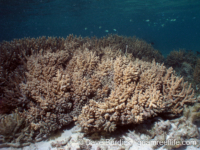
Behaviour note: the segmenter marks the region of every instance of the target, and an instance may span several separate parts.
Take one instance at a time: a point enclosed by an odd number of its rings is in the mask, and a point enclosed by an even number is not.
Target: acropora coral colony
[[[0,101],[1,105],[0,126],[0,147],[12,146],[15,147],[20,147],[28,145],[32,142],[40,141],[48,136],[53,132],[74,121],[80,126],[84,132],[106,131],[111,132],[117,129],[117,125],[136,124],[140,123],[149,118],[162,114],[178,115],[182,113],[183,109],[186,104],[191,104],[197,101],[194,95],[193,89],[180,77],[176,76],[172,68],[167,69],[164,65],[159,63],[163,58],[160,53],[145,42],[134,37],[130,38],[114,35],[110,35],[101,39],[76,37],[69,35],[66,39],[62,38],[42,37],[36,39],[32,38],[16,39],[10,42],[2,42],[0,45],[0,61],[1,65],[0,72]]]

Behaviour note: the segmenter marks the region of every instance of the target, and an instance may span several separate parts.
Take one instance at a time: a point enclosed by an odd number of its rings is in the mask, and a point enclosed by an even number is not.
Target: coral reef
[[[26,83],[20,84],[20,88],[22,92],[30,101],[27,107],[28,109],[23,112],[22,115],[30,124],[30,128],[34,133],[36,141],[45,138],[52,132],[72,122],[73,117],[77,117],[80,113],[83,105],[84,105],[89,101],[90,97],[97,98],[107,96],[107,87],[100,88],[102,85],[98,79],[101,77],[93,75],[93,71],[99,62],[98,57],[94,53],[87,51],[81,52],[77,51],[68,61],[70,55],[65,51],[60,51],[56,53],[52,53],[48,52],[44,55],[40,54],[29,57],[27,63],[28,72],[26,72]],[[69,64],[64,67],[65,64]]]
[[[164,58],[161,53],[157,50],[154,49],[151,44],[149,44],[142,40],[135,37],[130,37],[114,35],[113,36],[112,34],[107,36],[107,39],[110,39],[107,46],[111,45],[110,46],[115,49],[121,49],[119,50],[126,54],[126,53],[130,53],[134,56],[132,57],[138,58],[144,61],[148,61],[151,62],[154,58],[156,61],[157,62],[163,62]],[[103,39],[104,41],[104,38]]]
[[[166,64],[173,67],[173,68],[178,67],[179,67],[182,65],[180,64],[184,62],[184,59],[185,51],[181,49],[179,51],[173,50],[175,51],[171,51],[169,55],[167,56],[166,60]]]
[[[15,108],[20,107],[22,107],[28,103],[28,102],[25,96],[21,94],[19,86],[20,83],[26,81],[26,77],[25,77],[24,73],[26,70],[26,59],[31,55],[38,52],[39,50],[43,49],[47,50],[50,49],[53,51],[60,50],[58,49],[63,49],[64,45],[64,39],[62,38],[55,38],[49,37],[47,40],[46,37],[41,37],[36,39],[34,38],[14,39],[13,41],[9,42],[5,41],[1,43],[0,44],[0,105],[0,113],[7,113],[12,112]]]
[[[189,64],[193,67],[195,66],[197,59],[197,57],[194,52],[191,51],[187,51],[183,49],[179,49],[179,51],[175,50],[171,51],[169,55],[167,57],[165,61],[165,64],[168,66],[170,66],[174,68],[181,67],[182,63],[184,63],[184,62]]]
[[[187,140],[187,145],[192,146],[196,146],[193,148],[199,148],[199,132],[197,126],[195,125],[189,120],[185,117],[181,117],[176,119],[164,120],[160,117],[155,117],[150,119],[149,119],[140,124],[135,124],[134,126],[130,125],[125,127],[119,127],[116,131],[111,133],[107,132],[97,132],[89,134],[81,132],[74,132],[69,136],[61,138],[52,142],[50,146],[65,149],[114,149],[119,150],[147,149],[151,150],[156,149],[162,149],[171,150],[177,148],[183,149]],[[74,126],[73,129],[74,131],[79,126]]]
[[[181,143],[187,140],[193,138],[191,139],[196,139],[196,142],[199,136],[199,132],[197,126],[195,125],[184,117],[182,117],[177,119],[169,121],[163,121],[155,125],[154,129],[153,133],[154,131],[155,137],[151,140],[158,141],[171,141],[176,140],[176,142],[179,141],[179,144],[166,145],[164,146],[168,149],[177,148],[183,146]],[[170,136],[166,136],[167,134],[167,132],[172,132],[168,135]]]
[[[199,102],[197,103],[193,104],[195,105],[189,106],[185,105],[184,108],[183,114],[187,119],[188,120],[192,122],[193,123],[197,121],[200,121],[200,103]],[[198,98],[199,100],[199,97]]]
[[[198,83],[200,83],[200,57],[197,61],[194,71],[193,77],[194,75],[194,80]]]
[[[29,128],[25,121],[25,119],[21,117],[21,115],[17,110],[11,114],[7,115],[0,115],[0,148],[5,147],[19,147],[26,146],[30,144],[32,134],[26,135],[25,134],[26,130]]]
[[[135,145],[148,144],[150,145],[148,146],[153,148],[151,149],[156,149],[160,147],[162,147],[162,149],[166,149],[170,150],[176,148],[180,148],[184,143],[182,142],[187,141],[192,141],[190,143],[194,146],[199,147],[198,139],[199,137],[199,132],[197,126],[195,125],[189,120],[188,121],[186,117],[182,117],[175,119],[171,120],[167,120],[165,121],[160,118],[154,118],[158,120],[152,123],[150,122],[141,124],[139,127],[139,125],[134,127],[133,131],[129,129],[128,136],[129,137],[130,137],[132,141],[138,143]],[[165,144],[161,144],[164,142],[169,142]],[[144,140],[144,143],[140,142]]]
[[[183,108],[186,103],[192,103],[196,101],[191,86],[184,82],[182,78],[175,76],[172,68],[166,69],[166,67],[154,62],[163,60],[161,54],[146,43],[135,38],[122,37],[115,35],[110,35],[101,39],[76,37],[70,35],[65,39],[61,38],[43,37],[36,39],[25,39],[15,40],[11,42],[4,42],[0,44],[0,62],[1,66],[0,71],[0,108],[3,118],[11,118],[5,120],[1,118],[1,126],[3,130],[15,131],[4,134],[4,132],[0,133],[2,141],[1,147],[11,146],[18,147],[30,144],[32,142],[36,142],[46,138],[55,131],[71,123],[74,118],[84,131],[114,131],[118,125],[124,125],[134,123],[140,123],[148,118],[156,116],[160,113],[172,114],[177,115],[181,113]],[[15,122],[17,129],[11,127],[9,122]],[[135,57],[148,61],[148,62],[136,59]],[[16,113],[11,116],[11,112]],[[6,120],[9,124],[4,124]]]
[[[38,141],[40,138],[44,138],[51,132],[61,128],[63,126],[68,124],[72,122],[72,117],[68,114],[72,107],[72,102],[68,100],[70,99],[70,95],[68,92],[64,92],[70,87],[70,79],[67,75],[63,75],[62,68],[61,69],[62,64],[66,62],[69,58],[68,52],[60,51],[57,54],[48,52],[44,55],[37,54],[39,55],[33,55],[28,58],[27,64],[28,72],[26,72],[26,83],[19,84],[21,91],[27,98],[32,100],[27,105],[28,109],[24,111],[22,115],[30,124],[30,129],[34,131],[34,134],[38,135],[34,139]]]
[[[170,53],[167,57],[165,61],[166,68],[167,67],[174,67],[172,68],[176,71],[176,75],[184,77],[184,80],[190,82],[188,83],[192,83],[192,87],[197,95],[200,93],[200,88],[199,90],[200,84],[198,77],[199,79],[199,62],[200,62],[198,57],[200,57],[193,51],[189,50],[179,49],[179,51],[175,50],[170,52]]]
[[[124,57],[119,57],[115,60],[108,60],[109,68],[107,71],[102,71],[103,72],[110,72],[109,78],[110,83],[109,84],[110,93],[102,102],[98,102],[94,100],[90,100],[89,104],[83,107],[82,111],[78,118],[76,118],[78,124],[82,127],[83,131],[88,132],[94,132],[103,130],[111,132],[115,130],[117,125],[123,125],[133,123],[135,124],[143,122],[145,119],[156,116],[160,113],[169,113],[177,115],[181,113],[185,104],[195,102],[194,93],[191,87],[191,83],[188,87],[188,84],[183,82],[183,78],[177,77],[174,74],[172,68],[167,69],[162,65],[158,64],[154,61],[151,63],[138,60],[134,61],[135,62],[130,61]],[[104,77],[104,74],[101,74],[101,77]],[[104,70],[108,68],[104,67]]]
[[[45,38],[47,37],[31,38],[15,39],[11,42],[3,41],[0,45],[0,107],[0,113],[11,113],[15,108],[19,107],[23,108],[29,101],[20,91],[19,84],[26,81],[26,77],[23,73],[28,69],[26,66],[27,60],[29,56],[39,53],[41,50],[43,54],[47,51],[52,52],[56,52],[60,50],[65,50],[70,54],[79,49],[84,49],[86,48],[97,53],[98,56],[109,57],[115,58],[117,56],[121,53],[127,52],[132,53],[134,57],[143,58],[146,60],[151,61],[154,59],[157,61],[162,61],[163,57],[158,51],[153,49],[150,45],[145,42],[134,37],[130,38],[116,35],[109,35],[100,39],[95,38],[97,37],[90,38],[86,37],[87,38],[77,37],[70,34],[66,39],[62,38],[51,37]],[[128,45],[128,48],[125,47]]]
[[[184,62],[181,64],[180,72],[178,68],[177,67],[176,72],[179,72],[177,73],[184,77],[184,81],[185,80],[189,82],[192,82],[193,80],[193,74],[194,70],[190,63]]]
[[[187,51],[183,49],[179,49],[179,51],[177,51],[175,50],[170,52],[170,53],[167,57],[165,61],[165,65],[168,67],[173,67],[177,74],[183,76],[186,81],[193,82],[193,74],[195,66],[197,62],[198,57],[196,56],[194,52],[190,51]]]

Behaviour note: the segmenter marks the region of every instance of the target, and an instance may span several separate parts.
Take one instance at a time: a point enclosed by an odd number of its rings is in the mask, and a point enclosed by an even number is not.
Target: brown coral
[[[200,110],[199,112],[200,108],[200,103],[198,103],[200,102],[196,103],[192,106],[187,106],[187,104],[184,108],[183,114],[187,119],[188,120],[192,122],[193,124],[195,121],[199,121],[200,115]],[[196,98],[199,99],[200,97]]]
[[[39,141],[45,138],[54,131],[72,122],[72,119],[78,118],[78,123],[86,130],[97,131],[101,130],[112,131],[116,130],[116,125],[120,125],[132,123],[139,123],[151,116],[155,116],[161,112],[176,113],[180,113],[185,102],[194,102],[192,90],[187,84],[183,83],[183,79],[175,76],[171,68],[167,70],[163,65],[157,64],[154,60],[153,63],[136,60],[132,56],[142,58],[149,61],[155,58],[162,58],[155,50],[146,43],[135,38],[127,38],[114,35],[110,35],[102,39],[74,37],[73,35],[69,35],[67,39],[59,38],[47,38],[43,37],[36,39],[22,39],[3,43],[0,47],[2,49],[1,58],[0,91],[3,102],[2,107],[15,109],[17,106],[20,112],[19,115],[25,119],[26,125],[21,131],[22,134],[15,138],[21,143],[33,141]],[[149,56],[145,56],[146,52]],[[13,66],[8,70],[9,66]],[[81,109],[85,105],[84,110]],[[16,59],[18,63],[15,63]],[[10,142],[9,140],[4,142]]]
[[[62,38],[56,38],[48,37],[50,38],[42,37],[41,37],[36,39],[35,38],[31,38],[15,39],[13,41],[9,42],[5,41],[1,43],[0,44],[0,104],[1,102],[0,108],[2,113],[9,112],[10,112],[17,107],[19,107],[23,106],[28,103],[28,102],[27,98],[23,95],[22,95],[20,91],[19,84],[26,81],[26,78],[24,74],[27,68],[26,67],[27,57],[35,53],[38,53],[41,49],[45,49],[45,51],[49,49],[53,51],[64,48],[64,39]]]
[[[113,66],[111,71],[114,75],[109,78],[113,78],[113,82],[111,82],[110,94],[108,97],[104,98],[103,102],[97,102],[91,99],[89,105],[83,107],[81,115],[77,119],[77,123],[82,127],[84,131],[88,132],[105,130],[106,131],[113,131],[116,129],[116,125],[121,125],[133,123],[140,123],[149,117],[156,116],[160,113],[165,112],[165,113],[180,114],[182,111],[185,103],[195,102],[194,93],[190,84],[189,86],[183,82],[183,78],[177,77],[174,74],[172,68],[166,69],[163,65],[157,64],[153,61],[152,63],[144,62],[137,60],[133,62],[129,61],[124,57],[119,57],[115,60],[113,60]]]
[[[178,51],[176,50],[171,51],[169,55],[167,57],[165,63],[166,65],[174,68],[181,67],[181,66],[183,63],[187,63],[191,65],[193,68],[196,63],[197,59],[197,58],[196,54],[193,51],[189,50],[179,49]]]
[[[181,49],[179,49],[179,51],[174,50],[170,52],[171,53],[167,56],[166,60],[166,64],[174,68],[176,67],[180,67],[183,62],[185,58],[185,54],[186,54],[185,50]]]
[[[101,72],[93,73],[97,71],[96,67],[98,66],[99,62],[99,58],[95,53],[91,52],[86,49],[82,51],[75,51],[72,56],[66,51],[60,51],[56,53],[47,52],[44,54],[40,53],[35,55],[30,56],[27,60],[27,65],[28,71],[24,74],[26,74],[26,82],[20,84],[21,93],[26,96],[30,101],[28,105],[28,109],[24,111],[22,115],[30,124],[30,130],[34,132],[36,142],[37,141],[44,138],[52,132],[72,122],[73,117],[77,117],[80,113],[83,105],[85,105],[92,98],[98,100],[102,99],[108,96],[108,79],[102,77],[102,73],[106,76],[105,72],[109,72],[109,65],[104,63],[100,67],[105,71]],[[107,68],[103,66],[106,65]]]
[[[144,58],[145,60],[152,61],[152,59],[156,59],[156,61],[162,61],[163,57],[147,43],[134,37],[133,38],[120,36],[116,35],[109,35],[100,39],[95,38],[97,37],[90,38],[86,37],[87,38],[77,37],[70,34],[66,39],[62,38],[51,37],[45,38],[47,37],[31,38],[15,39],[10,42],[3,41],[5,42],[0,43],[0,104],[1,102],[0,108],[2,113],[9,112],[13,110],[18,107],[22,107],[28,103],[27,97],[20,92],[19,84],[26,81],[26,77],[23,73],[28,70],[27,64],[28,58],[32,55],[38,54],[38,53],[55,52],[55,53],[60,50],[65,50],[69,55],[75,53],[73,52],[79,49],[87,49],[91,51],[96,52],[98,56],[105,58],[115,58],[121,54],[125,52],[132,53],[134,57],[140,58]]]
[[[182,76],[187,81],[192,82],[193,78],[192,76],[194,71],[195,66],[197,63],[197,58],[198,58],[196,54],[192,51],[187,51],[183,49],[179,49],[179,51],[174,50],[170,52],[170,53],[167,57],[165,61],[165,65],[169,67],[173,67],[177,74]]]
[[[200,57],[197,61],[194,71],[193,77],[194,75],[194,80],[198,83],[200,83]]]
[[[16,111],[11,114],[7,115],[0,115],[0,148],[5,147],[11,147],[9,146],[16,147],[20,147],[29,145],[31,140],[32,140],[32,134],[29,134],[25,135],[26,130],[29,128],[25,121],[25,119],[21,117],[21,115],[17,109]]]

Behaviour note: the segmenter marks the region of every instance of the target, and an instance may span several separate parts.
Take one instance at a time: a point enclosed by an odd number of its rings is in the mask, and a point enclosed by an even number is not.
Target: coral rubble
[[[183,114],[187,119],[188,120],[192,122],[193,124],[195,121],[199,121],[200,119],[200,103],[195,103],[194,105],[190,106],[185,105],[184,108],[185,106],[183,113]],[[199,97],[198,98],[199,100]]]
[[[130,139],[131,137],[132,143],[136,141],[136,145],[143,145],[147,144],[154,149],[161,147],[164,149],[170,150],[175,148],[179,148],[185,144],[184,142],[190,143],[190,144],[194,146],[199,147],[199,139],[198,141],[199,136],[199,132],[197,126],[195,125],[189,120],[188,121],[186,117],[182,117],[175,119],[171,120],[167,120],[165,121],[160,118],[156,117],[157,121],[152,122],[148,121],[148,125],[144,123],[139,126],[139,125],[134,127],[133,131],[129,129],[128,136]],[[163,144],[164,141],[167,144]],[[145,128],[146,130],[143,129]]]

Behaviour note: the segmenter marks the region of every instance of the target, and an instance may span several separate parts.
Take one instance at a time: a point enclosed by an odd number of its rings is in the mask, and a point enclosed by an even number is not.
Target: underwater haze
[[[135,36],[153,44],[153,47],[161,51],[162,54],[166,56],[171,50],[182,48],[187,50],[198,51],[200,52],[200,0],[180,0],[178,1],[170,0],[96,0],[0,0],[0,21],[1,19],[0,28],[1,31],[0,36],[0,41],[4,40],[9,41],[15,38],[49,36],[67,37],[70,34],[92,37],[90,36],[102,37],[111,34],[115,34],[127,36]]]

